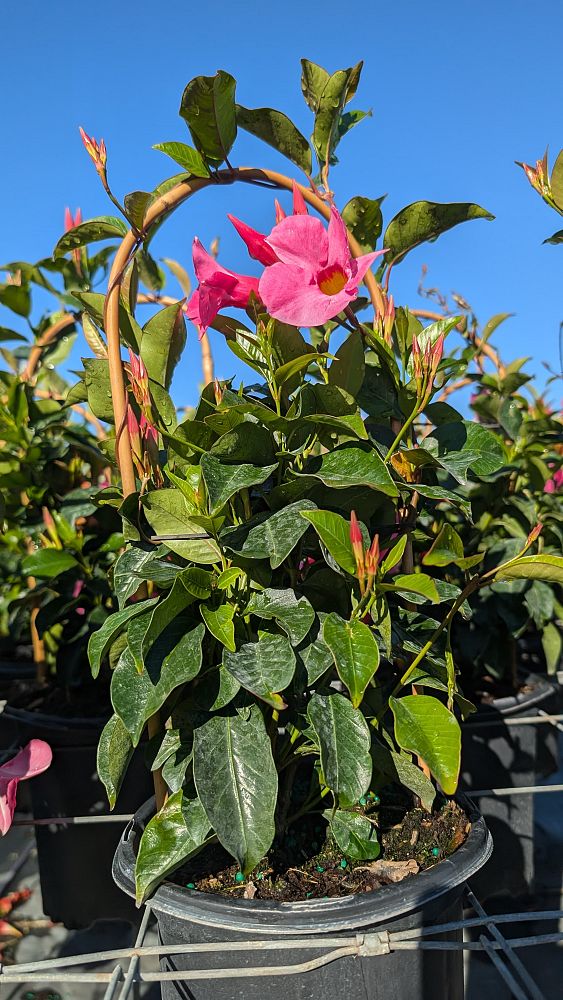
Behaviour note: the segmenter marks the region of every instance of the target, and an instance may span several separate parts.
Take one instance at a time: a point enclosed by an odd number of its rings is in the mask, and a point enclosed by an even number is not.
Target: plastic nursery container
[[[374,931],[398,931],[462,919],[463,883],[484,865],[491,853],[492,841],[484,821],[471,802],[463,800],[472,824],[467,840],[453,855],[429,869],[399,883],[372,892],[338,898],[290,903],[236,899],[195,891],[165,881],[151,899],[151,907],[157,918],[160,941],[165,945],[217,943],[216,949],[207,953],[163,956],[161,964],[162,971],[266,968],[306,963],[331,949],[319,944],[319,950],[293,949],[226,951],[220,945],[227,941],[313,940],[319,935],[348,938]],[[162,982],[162,1000],[331,1000],[437,1000],[464,1000],[462,950],[408,950],[370,956],[347,956],[310,971],[272,976],[262,974],[205,980],[188,978],[180,982]],[[141,832],[155,810],[153,799],[141,808],[124,832],[114,860],[113,873],[115,881],[126,894],[133,895],[135,859]],[[443,935],[443,940],[461,940],[458,931]]]
[[[85,928],[98,919],[114,918],[134,922],[139,918],[133,903],[117,890],[111,875],[112,859],[123,828],[119,823],[95,823],[84,825],[43,825],[34,827],[44,911],[54,922],[60,922],[70,929]],[[7,705],[4,714],[16,727],[21,745],[34,737],[48,742],[53,751],[53,761],[49,769],[25,784],[29,789],[34,819],[64,816],[106,815],[110,812],[105,789],[97,776],[96,755],[98,739],[106,719],[69,719],[13,708]],[[127,779],[113,811],[117,814],[132,814],[151,792],[152,783],[142,758],[142,751],[137,751],[128,769]]]
[[[534,794],[527,794],[499,797],[474,795],[477,790],[535,785],[558,768],[557,731],[548,724],[506,725],[506,719],[536,717],[541,710],[549,712],[557,708],[558,695],[553,683],[538,675],[530,674],[525,679],[525,690],[516,695],[499,698],[488,704],[483,704],[463,725],[462,752],[462,784],[471,796],[475,797],[493,837],[494,851],[490,861],[473,880],[472,888],[481,900],[506,895],[521,898],[533,893],[535,872],[534,851]]]

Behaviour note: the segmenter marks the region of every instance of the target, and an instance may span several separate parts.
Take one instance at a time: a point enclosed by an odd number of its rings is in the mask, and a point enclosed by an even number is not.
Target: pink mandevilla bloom
[[[16,805],[16,792],[19,781],[31,778],[43,772],[50,766],[52,759],[52,751],[47,743],[38,739],[32,739],[18,754],[0,767],[0,833],[3,835],[7,833],[11,825]]]
[[[319,219],[303,214],[287,217],[277,224],[265,242],[277,255],[278,261],[265,269],[259,283],[259,295],[270,316],[295,326],[314,326],[323,324],[341,312],[357,297],[360,284],[373,261],[385,251],[371,252],[354,259],[350,251],[346,227],[337,209],[333,205],[327,231]]]
[[[187,305],[186,314],[198,329],[200,340],[221,309],[232,306],[246,308],[249,302],[251,294],[258,296],[258,278],[241,275],[223,268],[205,249],[196,237],[193,243],[193,262],[195,272],[199,285]]]

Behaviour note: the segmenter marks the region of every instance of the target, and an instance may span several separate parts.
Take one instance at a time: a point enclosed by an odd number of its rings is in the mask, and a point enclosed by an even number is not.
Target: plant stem
[[[384,463],[387,464],[390,460],[405,434],[421,411],[420,405],[416,405],[410,415],[400,429],[388,451],[384,459]]]

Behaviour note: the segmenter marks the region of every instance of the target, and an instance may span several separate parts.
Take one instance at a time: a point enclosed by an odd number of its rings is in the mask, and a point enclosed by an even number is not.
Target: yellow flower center
[[[347,283],[348,279],[341,269],[336,265],[332,265],[321,272],[318,279],[318,287],[325,295],[329,296],[337,294],[344,289]]]

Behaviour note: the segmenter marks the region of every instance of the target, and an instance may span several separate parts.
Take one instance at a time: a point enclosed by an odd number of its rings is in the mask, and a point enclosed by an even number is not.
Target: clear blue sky
[[[176,170],[170,160],[150,148],[156,142],[191,139],[177,112],[183,87],[193,76],[227,68],[238,80],[238,101],[250,107],[268,105],[286,111],[307,135],[312,121],[299,90],[300,57],[306,56],[333,71],[364,58],[365,66],[355,106],[374,111],[341,145],[341,163],[331,174],[339,206],[355,193],[376,197],[386,192],[385,221],[413,200],[475,201],[496,215],[496,222],[473,221],[416,250],[393,272],[392,289],[398,302],[423,305],[415,293],[422,263],[429,265],[428,282],[447,292],[458,290],[474,307],[481,321],[498,312],[515,312],[496,337],[506,359],[533,354],[532,367],[544,380],[543,359],[559,370],[559,322],[563,317],[563,248],[542,246],[542,240],[560,227],[558,219],[533,192],[513,160],[535,161],[549,143],[552,160],[563,144],[563,73],[561,67],[563,4],[558,0],[532,4],[527,0],[435,0],[356,5],[330,0],[311,5],[301,0],[197,3],[99,0],[94,4],[32,0],[11,6],[0,44],[2,127],[0,261],[47,256],[61,232],[64,206],[81,206],[86,218],[112,212],[78,136],[78,126],[107,141],[111,184],[119,195],[135,189],[149,189]],[[223,264],[250,272],[247,255],[224,216],[228,210],[267,231],[273,221],[271,192],[232,189],[192,200],[162,230],[152,246],[156,255],[175,257],[189,266],[191,241],[196,233],[205,244],[218,234]],[[192,402],[199,376],[199,349],[192,329],[189,345],[173,391],[178,404]],[[232,157],[234,163],[279,166],[287,162],[243,133]],[[235,359],[213,334],[219,375],[241,373]],[[3,309],[0,323],[14,322]],[[552,401],[559,403],[560,382]]]

